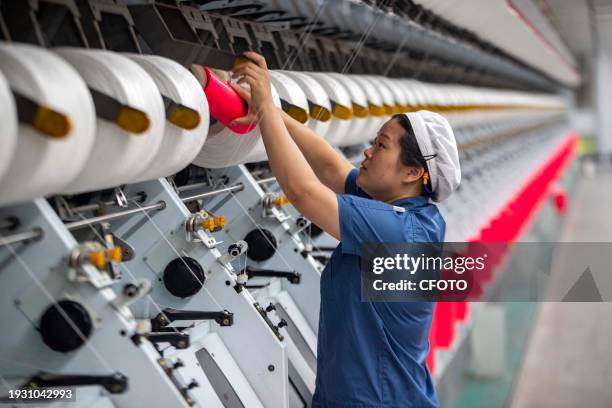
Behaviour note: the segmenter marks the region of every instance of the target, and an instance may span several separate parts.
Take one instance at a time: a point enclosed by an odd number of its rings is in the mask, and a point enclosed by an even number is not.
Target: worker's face
[[[357,184],[372,197],[384,201],[397,197],[398,193],[406,189],[407,185],[418,180],[419,176],[418,171],[403,164],[400,159],[400,139],[407,131],[393,118],[384,124],[379,131],[371,147],[365,150],[364,155],[365,157],[361,165],[359,174],[357,178]]]

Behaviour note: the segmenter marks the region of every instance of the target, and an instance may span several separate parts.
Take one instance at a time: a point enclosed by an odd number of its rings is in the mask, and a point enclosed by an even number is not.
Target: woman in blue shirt
[[[250,91],[237,86],[236,90],[250,103],[249,115],[234,122],[243,124],[259,119],[259,126],[271,167],[281,188],[292,203],[303,215],[340,241],[321,277],[321,306],[318,339],[317,376],[313,407],[435,407],[439,405],[425,360],[429,349],[428,336],[435,305],[431,302],[361,302],[360,267],[361,246],[365,243],[444,242],[445,223],[437,208],[430,200],[441,201],[456,188],[460,180],[460,168],[454,135],[446,119],[436,113],[423,111],[394,116],[381,127],[372,146],[365,151],[361,167],[356,169],[319,136],[275,107],[272,99],[269,75],[264,58],[256,53],[249,52],[244,55],[252,61],[234,67],[233,75],[239,78],[238,83],[249,83]]]

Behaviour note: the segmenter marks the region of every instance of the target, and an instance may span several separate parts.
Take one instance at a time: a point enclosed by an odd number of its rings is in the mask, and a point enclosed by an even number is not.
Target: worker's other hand
[[[239,78],[237,84],[247,83],[250,87],[250,91],[237,85],[233,87],[249,105],[249,112],[247,116],[234,120],[234,124],[241,124],[252,123],[257,115],[267,108],[275,109],[272,97],[271,86],[267,65],[264,57],[254,52],[248,51],[243,55],[251,61],[236,65],[232,70],[232,75]]]

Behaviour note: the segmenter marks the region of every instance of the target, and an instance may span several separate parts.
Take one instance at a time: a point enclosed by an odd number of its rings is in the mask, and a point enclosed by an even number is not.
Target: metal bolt
[[[128,284],[124,286],[123,291],[124,295],[131,298],[135,296],[138,292],[139,291],[137,286],[133,284]]]

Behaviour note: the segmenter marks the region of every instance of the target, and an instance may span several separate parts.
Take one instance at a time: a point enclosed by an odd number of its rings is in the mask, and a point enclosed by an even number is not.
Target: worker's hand
[[[248,111],[247,115],[236,119],[232,120],[231,125],[247,125],[256,124],[258,120],[258,116],[256,111],[253,107],[251,101],[251,91],[247,88],[237,84],[229,83],[234,89],[247,104],[248,106]]]
[[[232,75],[239,78],[237,84],[247,83],[250,87],[250,91],[239,86],[234,86],[234,89],[246,100],[249,105],[249,114],[245,117],[236,119],[234,123],[239,124],[250,123],[255,119],[255,115],[260,114],[267,108],[275,109],[272,97],[271,86],[268,69],[264,57],[254,52],[247,51],[243,54],[251,61],[236,65],[232,70]]]

